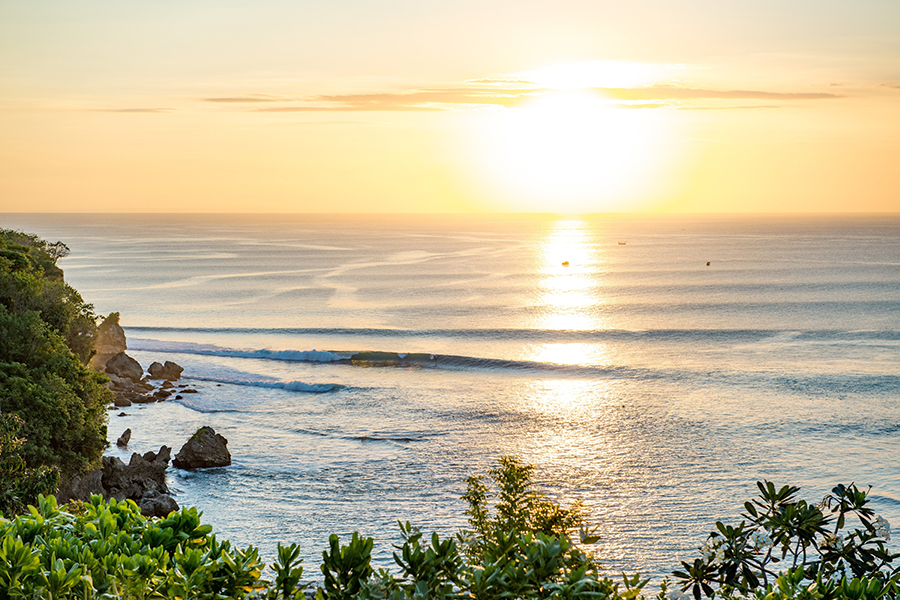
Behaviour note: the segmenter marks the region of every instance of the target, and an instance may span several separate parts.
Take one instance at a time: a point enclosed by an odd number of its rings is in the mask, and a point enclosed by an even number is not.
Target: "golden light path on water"
[[[550,474],[557,483],[566,481],[567,492],[556,499],[567,505],[579,500],[588,507],[591,523],[604,539],[603,552],[606,557],[624,558],[636,549],[619,535],[615,518],[597,518],[610,509],[597,505],[599,486],[606,488],[614,482],[627,487],[637,475],[629,463],[629,449],[635,443],[623,421],[627,391],[621,381],[602,381],[569,376],[551,377],[531,381],[520,390],[516,408],[529,425],[519,434],[514,453],[528,463],[538,465],[541,472]],[[610,327],[599,311],[610,300],[603,295],[605,270],[610,258],[589,223],[580,219],[564,219],[552,223],[543,242],[537,271],[541,274],[539,304],[543,309],[532,326],[541,329],[588,331]],[[538,362],[572,366],[611,366],[616,352],[608,343],[593,341],[537,344],[530,348],[530,359]]]
[[[606,302],[601,293],[604,258],[585,221],[574,219],[555,221],[543,243],[538,272],[543,276],[540,282],[541,295],[539,301],[542,311],[533,326],[538,329],[569,330],[591,330],[603,328],[604,324],[597,316],[596,308]],[[538,345],[532,348],[531,359],[540,362],[572,365],[601,364],[608,362],[608,347],[601,343],[554,343]]]

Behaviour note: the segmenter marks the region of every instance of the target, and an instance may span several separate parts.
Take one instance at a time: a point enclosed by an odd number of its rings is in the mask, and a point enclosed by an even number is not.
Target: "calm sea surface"
[[[377,565],[388,566],[400,519],[449,536],[466,523],[460,496],[466,476],[486,471],[501,455],[516,455],[536,466],[536,477],[548,495],[562,502],[584,501],[603,538],[598,550],[610,572],[639,571],[659,577],[694,556],[717,519],[734,520],[760,479],[800,485],[805,498],[818,501],[836,482],[872,486],[873,507],[900,530],[900,218],[605,218],[285,216],[6,215],[0,224],[68,243],[73,253],[60,262],[69,281],[99,313],[121,312],[131,355],[143,364],[170,359],[184,366],[186,379],[200,391],[186,399],[110,412],[110,440],[132,428],[130,451],[144,452],[166,444],[177,450],[198,426],[210,425],[228,438],[234,465],[196,473],[170,469],[170,483],[181,505],[197,505],[221,537],[259,546],[268,558],[278,541],[302,543],[308,574],[314,577],[329,534],[357,531],[376,538]]]

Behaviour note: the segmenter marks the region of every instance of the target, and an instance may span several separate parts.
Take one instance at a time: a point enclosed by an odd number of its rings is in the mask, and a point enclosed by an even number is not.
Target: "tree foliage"
[[[483,476],[472,476],[467,479],[467,490],[462,497],[469,505],[466,511],[471,529],[460,533],[460,540],[466,553],[477,560],[502,536],[507,537],[517,533],[534,532],[549,536],[562,537],[570,535],[577,529],[584,527],[586,520],[586,511],[579,501],[567,508],[549,500],[533,486],[533,466],[521,463],[515,456],[500,457],[498,467],[489,470],[490,482]]]
[[[67,255],[70,249],[61,242],[51,244],[35,236],[12,230],[0,229],[0,303],[14,314],[23,314],[30,311],[37,312],[53,331],[61,335],[67,346],[86,365],[92,356],[97,327],[93,306],[85,303],[79,293],[64,281],[63,271],[55,264],[58,259]]]
[[[104,386],[105,377],[88,369],[84,364],[91,358],[96,332],[95,316],[91,306],[84,303],[79,294],[64,282],[62,273],[55,262],[69,250],[62,243],[49,244],[36,237],[7,230],[0,230],[0,413],[17,415],[21,420],[20,434],[25,440],[18,451],[29,468],[56,467],[65,479],[99,466],[100,457],[106,445],[106,406],[112,397]]]
[[[104,501],[100,496],[59,509],[54,498],[41,496],[28,513],[10,520],[0,519],[0,598],[219,600],[235,599],[298,600],[309,597],[298,545],[278,545],[276,562],[269,566],[270,580],[254,546],[240,549],[217,539],[195,508],[182,508],[163,519],[143,517],[133,501]],[[664,580],[656,600],[688,600],[688,593],[751,600],[898,600],[900,574],[890,564],[898,555],[877,553],[890,534],[889,526],[865,507],[865,493],[854,486],[836,486],[832,494],[816,507],[828,521],[797,521],[787,506],[800,504],[793,487],[778,488],[761,482],[762,497],[747,503],[746,521],[737,528],[719,524],[702,553],[706,580],[690,580],[687,572],[679,573],[680,586]],[[394,559],[400,571],[373,570],[370,563],[375,540],[354,533],[345,545],[336,534],[331,536],[320,567],[325,582],[315,591],[316,600],[642,600],[646,580],[634,574],[616,582],[600,573],[597,563],[566,535],[514,528],[488,534],[480,557],[461,552],[456,538],[441,539],[435,532],[428,538],[407,522],[401,526],[402,543],[395,545]],[[495,482],[507,476],[522,482],[519,461],[506,460],[492,472]],[[817,531],[803,553],[796,525]],[[753,584],[744,581],[743,563],[758,571]],[[843,553],[835,551],[832,531],[843,532]],[[843,531],[850,516],[860,519],[855,529]],[[530,484],[519,488],[522,493],[531,491]]]
[[[838,485],[819,503],[813,504],[797,497],[799,487],[786,485],[779,488],[766,481],[757,483],[761,495],[745,503],[741,522],[735,526],[718,522],[701,550],[701,556],[692,562],[682,562],[682,569],[674,572],[682,590],[689,591],[698,600],[704,595],[743,596],[750,595],[807,595],[812,599],[877,589],[879,595],[895,598],[900,592],[900,568],[891,564],[900,554],[891,553],[887,545],[890,538],[890,526],[884,518],[876,515],[868,506],[868,493],[854,485]]]
[[[21,449],[25,441],[18,436],[22,421],[15,415],[0,415],[0,483],[0,516],[21,513],[25,511],[27,504],[35,499],[41,494],[51,494],[56,490],[59,474],[57,470],[46,467],[40,467],[36,469],[28,468],[21,454]]]

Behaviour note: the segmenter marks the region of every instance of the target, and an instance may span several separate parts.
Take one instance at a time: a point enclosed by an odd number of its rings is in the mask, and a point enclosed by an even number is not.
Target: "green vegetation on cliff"
[[[65,283],[62,270],[56,266],[57,259],[68,254],[68,248],[60,242],[50,244],[34,236],[10,230],[0,230],[0,414],[18,416],[21,421],[18,436],[25,441],[18,445],[17,452],[29,468],[50,467],[58,470],[63,478],[68,478],[99,466],[100,458],[106,445],[106,406],[112,397],[103,386],[104,376],[89,370],[86,365],[92,355],[97,328],[93,307],[85,303],[77,291]],[[0,512],[12,508],[0,506]]]

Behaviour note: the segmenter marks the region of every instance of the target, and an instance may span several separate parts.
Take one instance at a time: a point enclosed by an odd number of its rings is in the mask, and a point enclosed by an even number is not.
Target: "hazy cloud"
[[[203,99],[208,102],[240,104],[275,103],[279,105],[252,109],[257,112],[441,111],[485,107],[515,107],[528,100],[558,92],[520,80],[504,79],[477,79],[456,87],[412,90],[400,92],[318,95],[299,98],[288,98],[259,94],[244,96]],[[768,100],[791,101],[832,99],[842,97],[831,93],[809,92],[792,93],[749,90],[715,90],[695,88],[685,88],[669,85],[659,85],[639,88],[590,88],[592,92],[619,103],[621,108],[657,108],[674,105],[678,108],[689,108],[676,103],[695,100]],[[770,108],[765,106],[735,106],[727,108]]]
[[[746,109],[770,109],[781,108],[781,105],[737,105],[735,106],[681,106],[676,108],[679,110],[723,110]]]
[[[809,100],[839,98],[837,94],[825,93],[786,93],[744,90],[713,90],[676,87],[672,86],[655,86],[646,88],[597,88],[598,92],[613,98],[627,100],[673,100],[696,99],[767,99],[790,100]]]
[[[282,102],[291,101],[292,98],[264,95],[248,95],[250,96],[236,97],[222,97],[204,98],[202,101],[216,103],[253,103],[276,102]]]
[[[114,109],[93,109],[93,112],[101,112],[124,113],[162,113],[171,112],[175,110],[174,108],[116,108]]]

